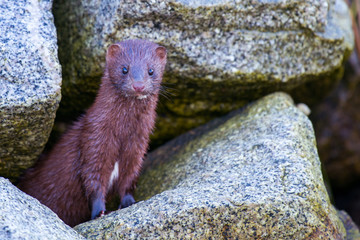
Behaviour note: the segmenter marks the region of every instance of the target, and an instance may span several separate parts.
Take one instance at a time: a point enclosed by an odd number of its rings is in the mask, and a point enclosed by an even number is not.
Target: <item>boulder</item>
[[[292,99],[284,93],[276,93],[265,97],[242,110],[181,136],[149,154],[145,171],[138,182],[137,198],[143,201],[124,209],[113,212],[99,219],[78,225],[74,228],[88,239],[142,239],[146,238],[177,239],[187,238],[202,239],[346,239],[346,230],[335,209],[331,204],[324,184],[312,126],[307,117],[293,105]]]
[[[43,205],[37,200],[22,192],[10,183],[10,181],[4,178],[0,177],[0,239],[5,240],[23,240],[44,239],[48,240],[52,239],[57,240],[63,239],[66,240],[85,239],[75,231],[60,220],[55,213],[45,206]]]
[[[314,83],[306,89],[321,89],[323,94],[342,76],[342,63],[353,48],[353,37],[348,8],[343,0],[270,1],[266,0],[244,1],[240,0],[190,1],[185,0],[149,1],[83,1],[56,1],[54,11],[59,32],[59,57],[63,67],[64,86],[62,91],[64,98],[59,110],[59,118],[65,121],[73,118],[93,101],[98,87],[104,66],[106,48],[112,43],[131,38],[142,38],[151,40],[163,45],[168,49],[168,63],[165,79],[165,85],[168,89],[161,100],[157,129],[153,138],[155,144],[208,121],[217,116],[238,108],[250,101],[278,90],[297,92],[307,92],[293,89],[306,83]],[[306,96],[301,96],[303,101],[312,101]],[[313,98],[317,95],[309,94]]]
[[[52,128],[61,95],[61,68],[57,56],[57,43],[56,32],[51,11],[52,1],[48,0],[23,0],[17,1],[5,0],[0,3],[0,129],[0,175],[14,180],[21,171],[33,164],[43,149]]]

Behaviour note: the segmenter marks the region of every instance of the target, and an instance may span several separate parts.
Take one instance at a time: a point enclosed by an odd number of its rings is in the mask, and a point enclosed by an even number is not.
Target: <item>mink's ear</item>
[[[120,55],[122,51],[122,47],[120,45],[116,44],[112,44],[112,46],[111,44],[107,51],[106,60],[108,61],[112,59],[116,58],[116,56]]]
[[[157,47],[155,51],[156,51],[156,55],[160,58],[161,61],[166,61],[167,53],[166,48],[162,46],[158,46],[160,47]]]

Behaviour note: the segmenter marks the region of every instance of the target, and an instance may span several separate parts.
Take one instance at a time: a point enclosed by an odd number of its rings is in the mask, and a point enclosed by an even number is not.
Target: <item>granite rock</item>
[[[61,68],[58,60],[56,32],[51,11],[52,0],[21,0],[17,1],[3,0],[0,5],[0,133],[0,174],[13,180],[18,176],[20,171],[30,166],[40,154],[47,140],[53,125],[61,94]]]
[[[360,239],[360,232],[358,227],[353,221],[351,217],[344,211],[338,211],[338,215],[340,218],[342,222],[343,222],[347,232],[346,240],[356,240]]]
[[[42,239],[47,240],[54,239],[58,240],[62,239],[66,240],[85,239],[75,231],[60,220],[55,213],[45,206],[39,203],[39,201],[22,192],[10,183],[10,181],[4,178],[0,177],[0,239],[5,240],[27,240]]]
[[[325,86],[335,82],[342,74],[342,63],[353,47],[353,38],[348,9],[343,0],[314,0],[298,1],[241,0],[187,1],[183,0],[119,1],[115,0],[97,1],[86,1],[55,1],[54,12],[59,33],[60,60],[63,66],[64,86],[62,91],[64,98],[59,110],[60,117],[64,120],[74,117],[93,101],[104,68],[106,48],[112,43],[130,38],[145,38],[159,43],[168,48],[168,63],[165,79],[166,84],[169,88],[170,101],[165,98],[161,99],[160,114],[156,131],[153,139],[169,138],[208,121],[217,116],[238,108],[248,102],[277,90],[290,90],[307,82],[317,83],[326,81]],[[321,84],[315,89],[324,88]]]
[[[138,184],[137,198],[145,200],[126,208],[109,214],[99,219],[78,225],[74,228],[88,239],[140,239],[144,238],[179,239],[183,238],[202,239],[326,239],[345,239],[347,232],[330,201],[324,185],[313,131],[311,123],[305,115],[293,105],[292,99],[284,93],[276,93],[265,97],[228,117],[179,137],[149,155],[147,167]]]

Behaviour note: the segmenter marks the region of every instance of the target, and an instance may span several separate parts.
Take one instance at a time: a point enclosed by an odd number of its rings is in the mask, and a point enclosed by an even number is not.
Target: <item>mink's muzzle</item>
[[[145,83],[143,82],[138,81],[134,81],[132,84],[132,88],[133,88],[135,92],[140,93],[145,89]]]

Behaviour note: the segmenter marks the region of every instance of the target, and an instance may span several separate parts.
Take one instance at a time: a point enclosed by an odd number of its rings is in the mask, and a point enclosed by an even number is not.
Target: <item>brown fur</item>
[[[53,210],[68,225],[73,226],[88,220],[105,208],[105,199],[110,192],[115,191],[121,199],[133,189],[142,164],[142,159],[148,148],[149,136],[153,129],[156,115],[155,110],[166,60],[166,49],[151,42],[142,40],[128,40],[109,47],[106,59],[106,66],[99,91],[95,101],[85,114],[73,125],[55,146],[49,154],[32,168],[27,171],[20,183],[19,188],[33,196]],[[112,187],[108,184],[116,161],[119,165],[119,177],[113,182]],[[154,69],[154,75],[149,75],[149,68]],[[122,68],[127,67],[129,72],[124,74]]]

